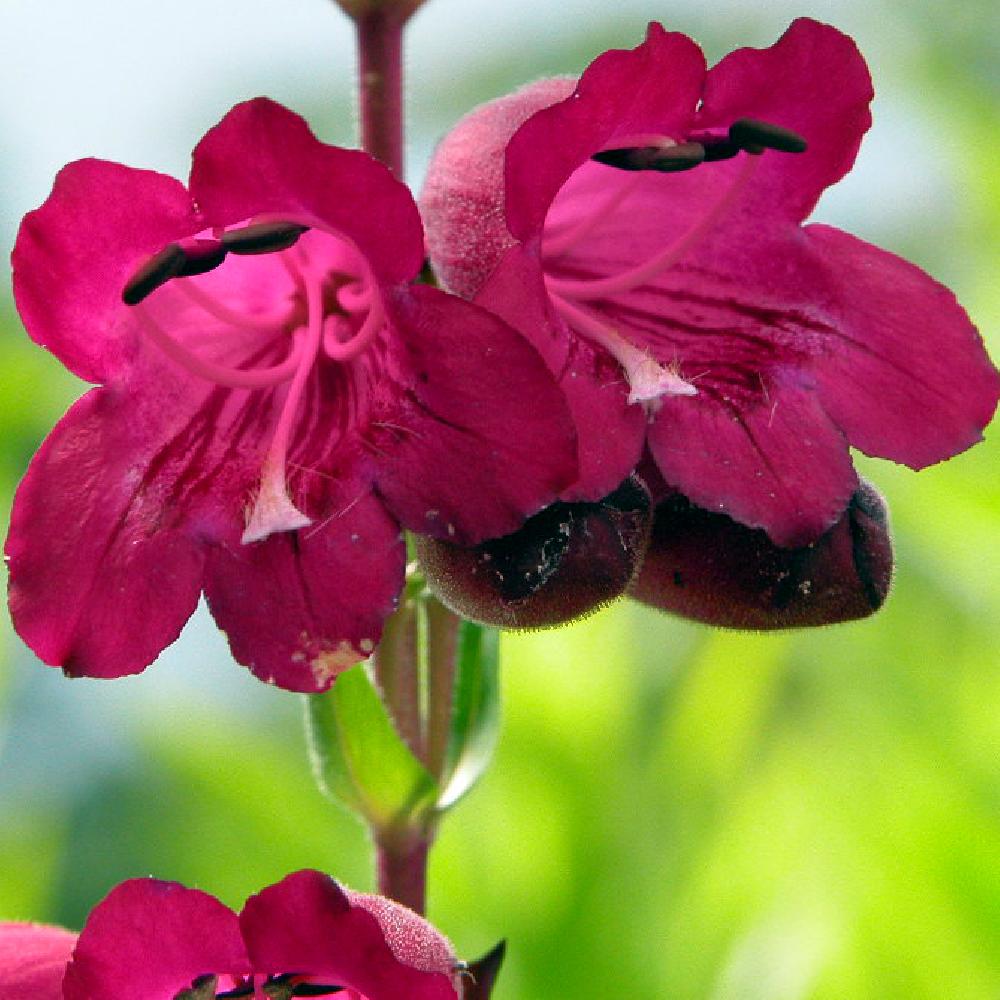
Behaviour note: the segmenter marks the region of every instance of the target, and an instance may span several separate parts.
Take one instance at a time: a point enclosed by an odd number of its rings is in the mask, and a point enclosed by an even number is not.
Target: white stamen
[[[288,494],[283,467],[279,468],[269,455],[262,471],[261,488],[256,498],[241,540],[244,545],[263,540],[274,533],[307,527],[312,524],[312,520],[295,507]]]
[[[624,370],[630,389],[628,400],[630,404],[641,403],[648,408],[665,396],[695,396],[698,391],[695,386],[655,360],[649,352],[639,349],[595,316],[578,305],[554,293],[550,293],[552,301],[557,310],[572,327],[587,338],[603,347],[617,360]]]
[[[323,295],[321,279],[307,271],[303,276],[308,316],[306,334],[299,355],[299,364],[288,390],[263,467],[260,491],[255,501],[244,533],[241,540],[244,544],[261,540],[276,532],[298,529],[312,524],[312,520],[296,508],[287,492],[286,460],[292,425],[309,375],[313,368],[323,337]]]

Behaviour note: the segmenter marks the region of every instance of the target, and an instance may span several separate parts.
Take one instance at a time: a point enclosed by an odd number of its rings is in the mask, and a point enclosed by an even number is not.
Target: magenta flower
[[[848,446],[919,468],[956,454],[979,440],[997,405],[998,377],[972,324],[950,293],[913,265],[826,225],[802,225],[824,189],[849,171],[870,120],[871,80],[853,41],[829,26],[798,19],[772,48],[736,50],[708,72],[694,42],[652,23],[645,42],[632,51],[606,51],[578,79],[544,80],[474,111],[441,143],[421,199],[433,263],[447,287],[486,306],[531,337],[566,390],[581,439],[581,478],[566,498],[592,499],[610,492],[636,466],[645,440],[665,481],[699,506],[765,531],[779,546],[807,545],[838,520],[858,486]]]
[[[62,983],[66,966],[77,938],[75,934],[58,927],[23,923],[0,923],[0,1000],[63,1000]]]
[[[449,942],[420,916],[387,898],[351,892],[320,872],[299,871],[249,897],[239,916],[210,895],[175,883],[139,878],[121,883],[91,912],[66,971],[63,989],[64,1000],[102,1000],[116,996],[133,1000],[209,1000],[214,997],[283,1000],[303,996],[335,996],[350,1000],[456,1000],[461,974]]]
[[[470,543],[513,530],[575,477],[573,427],[560,392],[533,348],[491,314],[435,289],[411,284],[423,263],[423,232],[409,191],[366,154],[323,145],[298,116],[263,98],[235,107],[196,147],[189,190],[170,177],[96,160],[77,161],[61,171],[50,198],[23,222],[13,256],[15,298],[28,333],[83,379],[102,384],[72,407],[38,452],[16,497],[9,538],[10,606],[17,631],[44,661],[75,675],[113,677],[141,671],[177,636],[202,590],[237,659],[265,680],[299,691],[323,690],[337,673],[370,653],[402,586],[405,554],[400,527]]]

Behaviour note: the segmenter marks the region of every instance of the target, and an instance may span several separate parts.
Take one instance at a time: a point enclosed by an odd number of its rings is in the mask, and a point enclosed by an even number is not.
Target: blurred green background
[[[504,640],[505,726],[496,766],[446,824],[432,862],[430,915],[471,958],[504,936],[511,945],[497,1000],[625,996],[639,1000],[997,1000],[1000,983],[1000,432],[984,444],[949,464],[916,475],[885,463],[860,461],[891,501],[897,550],[896,582],[888,604],[874,620],[817,631],[764,637],[706,630],[623,603],[572,628]],[[251,891],[299,866],[323,867],[359,889],[371,884],[364,832],[314,790],[306,767],[298,698],[259,685],[232,663],[209,618],[202,613],[145,676],[113,683],[68,680],[34,660],[5,622],[0,633],[0,916],[80,925],[90,907],[121,878],[149,873],[203,887],[237,907]],[[467,108],[535,76],[577,70],[608,45],[634,45],[651,16],[698,37],[713,60],[738,44],[768,44],[799,13],[830,20],[856,36],[876,75],[876,125],[853,172],[816,214],[909,257],[954,288],[1000,357],[1000,175],[992,142],[1000,131],[995,12],[985,1],[954,8],[883,0],[818,4],[508,3],[431,0],[410,37],[411,159],[417,175],[434,141]],[[349,33],[337,12],[322,0],[203,4],[45,4],[4,0],[0,35],[31,38],[38,58],[5,59],[0,120],[8,134],[2,223],[8,247],[17,217],[44,197],[52,178],[45,157],[102,154],[179,173],[196,138],[234,101],[265,91],[304,111],[324,138],[351,141]],[[0,290],[0,498],[4,512],[31,453],[81,386],[24,336],[9,303],[9,283]],[[126,104],[130,88],[140,88],[145,114]],[[93,116],[81,125],[75,101]]]

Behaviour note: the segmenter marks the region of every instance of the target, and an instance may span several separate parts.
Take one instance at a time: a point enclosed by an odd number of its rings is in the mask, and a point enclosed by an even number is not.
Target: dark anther
[[[283,222],[267,222],[252,224],[240,229],[225,232],[221,238],[222,245],[229,252],[246,255],[276,252],[290,248],[308,228],[299,224]]]
[[[251,982],[242,986],[216,994],[216,1000],[241,1000],[239,998],[252,997],[254,993],[254,987]]]
[[[140,267],[126,283],[122,293],[122,299],[125,304],[131,306],[139,304],[151,293],[172,278],[180,274],[186,262],[186,255],[178,244],[172,243],[156,254]]]
[[[741,151],[740,147],[726,138],[701,139],[704,150],[704,162],[714,162],[733,158]]]
[[[301,977],[301,973],[286,973],[270,977],[263,987],[264,993],[272,1000],[289,1000],[296,997],[320,997],[331,996],[344,991],[345,988],[337,985],[319,984],[295,982]]]
[[[731,142],[748,152],[754,153],[769,149],[791,153],[801,153],[807,149],[807,142],[802,136],[791,130],[770,123],[748,118],[742,118],[733,123],[729,130],[729,138]]]
[[[176,276],[192,276],[202,274],[212,270],[219,266],[225,259],[227,252],[226,248],[217,240],[194,240],[181,248],[184,256],[184,260]]]
[[[192,981],[191,987],[182,990],[175,994],[173,1000],[212,1000],[216,997],[217,977],[213,974],[205,974],[199,976]]]
[[[670,146],[653,146],[610,149],[594,154],[592,159],[603,164],[627,171],[642,171],[675,172],[690,169],[700,164],[706,158],[705,149],[699,142],[687,142]]]

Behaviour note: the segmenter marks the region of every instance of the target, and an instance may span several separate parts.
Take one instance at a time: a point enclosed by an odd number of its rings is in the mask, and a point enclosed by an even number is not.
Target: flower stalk
[[[376,854],[376,875],[379,894],[399,902],[420,915],[424,915],[426,908],[426,881],[429,853],[433,840],[433,830],[423,834],[402,835],[378,832],[374,835]]]
[[[399,180],[404,177],[403,100],[403,78],[402,51],[404,30],[410,11],[379,6],[354,17],[358,52],[358,97],[362,148],[387,166]]]

